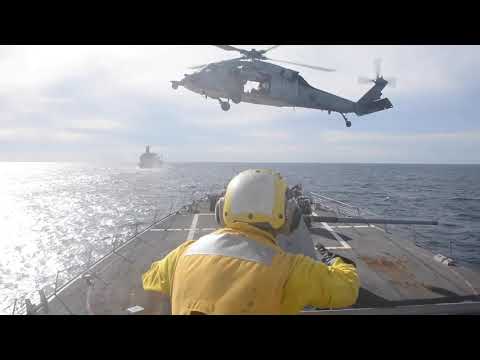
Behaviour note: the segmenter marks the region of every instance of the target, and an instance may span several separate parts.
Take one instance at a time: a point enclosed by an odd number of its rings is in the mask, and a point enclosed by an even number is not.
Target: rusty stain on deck
[[[425,288],[424,284],[418,282],[414,274],[409,271],[407,264],[407,259],[404,257],[397,258],[389,257],[391,258],[383,257],[374,258],[372,257],[364,256],[360,257],[368,267],[378,273],[387,275],[393,283],[406,288]]]

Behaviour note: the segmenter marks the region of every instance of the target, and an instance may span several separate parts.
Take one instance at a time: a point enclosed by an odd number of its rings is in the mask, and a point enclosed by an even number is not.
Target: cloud
[[[336,162],[347,163],[351,162],[378,163],[385,162],[408,163],[480,163],[480,131],[472,132],[417,134],[408,133],[400,134],[386,134],[370,132],[350,133],[335,131],[329,131],[304,137],[302,142],[284,133],[275,133],[271,136],[264,134],[245,136],[234,143],[229,143],[229,138],[219,139],[209,146],[206,142],[200,145],[188,143],[178,146],[156,146],[168,154],[170,160],[180,161],[187,159],[194,161],[208,161],[212,159],[217,161],[254,162]]]
[[[253,138],[257,138],[263,140],[263,139],[267,139],[277,141],[284,141],[289,140],[291,136],[288,132],[284,131],[276,131],[272,130],[274,131],[260,131],[254,132],[248,135],[249,136]]]
[[[70,143],[87,140],[89,136],[69,130],[59,129],[53,131],[49,129],[25,128],[11,128],[9,129],[0,129],[0,141],[14,143],[35,143],[44,144],[60,142],[61,143]]]
[[[351,133],[335,131],[329,131],[319,135],[316,144],[323,151],[317,151],[309,146],[302,146],[297,149],[297,154],[302,154],[306,161],[349,162],[369,162],[432,163],[480,163],[480,131],[470,132],[442,133],[428,133],[424,134],[406,133],[401,134],[366,132],[359,132]]]
[[[383,91],[394,103],[394,109],[354,121],[354,128],[346,130],[341,120],[331,121],[326,113],[313,110],[281,108],[245,104],[233,105],[229,112],[222,112],[217,101],[207,100],[185,89],[173,90],[169,81],[181,79],[189,66],[227,59],[236,56],[211,46],[190,45],[166,46],[2,46],[0,50],[0,159],[91,159],[100,157],[135,160],[146,143],[155,144],[172,159],[182,161],[193,160],[278,161],[435,161],[441,159],[476,161],[476,132],[480,127],[475,120],[479,83],[478,75],[472,71],[480,60],[480,46],[283,46],[271,52],[271,57],[337,68],[337,73],[326,73],[293,66],[313,86],[352,99],[357,99],[369,88],[356,83],[357,75],[371,75],[373,58],[384,58],[384,74],[398,77],[398,88]]]
[[[124,125],[122,123],[106,119],[75,119],[77,120],[72,120],[67,123],[68,127],[73,129],[86,130],[104,130],[121,129]]]
[[[346,142],[358,144],[367,143],[365,144],[380,143],[396,143],[400,142],[406,145],[418,142],[441,143],[447,142],[470,141],[476,141],[480,140],[480,131],[470,132],[444,133],[411,134],[393,134],[361,132],[353,133],[334,131],[322,134],[323,141],[333,143],[342,143]]]
[[[398,77],[398,85],[396,89],[389,88],[385,91],[395,96],[446,93],[451,93],[465,87],[465,85],[474,86],[478,79],[478,75],[472,70],[480,60],[480,46],[467,46],[463,45],[449,46],[427,46],[415,45],[393,46],[353,46],[333,45],[329,46],[291,46],[281,47],[275,50],[275,58],[286,58],[293,61],[317,63],[321,66],[337,68],[338,72],[334,73],[318,73],[317,71],[296,67],[312,85],[356,99],[362,95],[368,88],[357,84],[358,75],[374,77],[373,62],[375,58],[383,59],[382,74],[387,77]]]

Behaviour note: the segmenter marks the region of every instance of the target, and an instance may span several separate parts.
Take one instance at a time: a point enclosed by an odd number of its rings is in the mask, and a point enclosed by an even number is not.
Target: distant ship
[[[161,158],[156,153],[150,152],[150,146],[148,145],[147,144],[145,153],[143,153],[140,157],[139,167],[142,168],[156,168],[161,166],[163,162]]]

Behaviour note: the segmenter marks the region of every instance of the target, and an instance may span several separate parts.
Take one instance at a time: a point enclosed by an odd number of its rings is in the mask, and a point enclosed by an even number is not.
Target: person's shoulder
[[[297,254],[288,252],[284,252],[284,254],[288,260],[291,264],[292,267],[297,267],[314,266],[320,262],[308,256],[301,254]]]
[[[191,245],[197,241],[194,240],[188,240],[186,241],[180,245],[175,249],[176,252],[180,252],[182,253]]]
[[[180,257],[188,248],[191,244],[195,242],[194,240],[187,240],[175,248],[170,251],[166,256],[159,260],[154,263],[162,263],[167,261],[168,262],[172,259],[176,259]]]

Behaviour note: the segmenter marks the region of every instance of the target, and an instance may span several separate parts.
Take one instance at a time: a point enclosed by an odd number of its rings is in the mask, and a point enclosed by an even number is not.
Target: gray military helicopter
[[[336,112],[342,115],[347,127],[351,127],[351,122],[347,119],[346,114],[353,113],[360,116],[389,109],[393,107],[388,98],[381,98],[383,89],[389,84],[394,85],[394,79],[388,80],[380,76],[380,61],[375,61],[376,79],[359,78],[360,83],[374,83],[373,87],[356,102],[338,96],[312,87],[298,72],[266,61],[296,65],[316,70],[330,72],[336,70],[327,68],[268,58],[264,55],[280,45],[276,45],[265,50],[246,50],[227,45],[213,45],[224,50],[239,52],[242,56],[234,59],[196,66],[190,68],[198,71],[192,74],[188,74],[180,81],[171,81],[173,90],[182,86],[193,92],[218,100],[223,111],[230,111],[230,100],[237,104],[242,102],[281,107],[297,107],[317,109],[330,112]],[[248,90],[246,84],[254,86]]]

